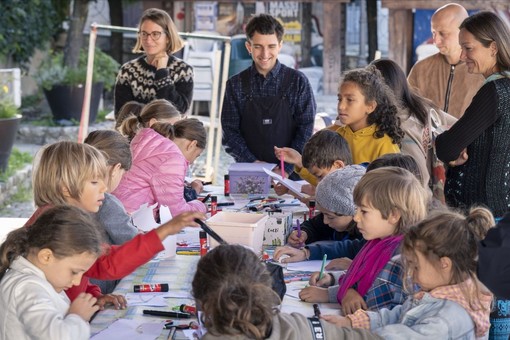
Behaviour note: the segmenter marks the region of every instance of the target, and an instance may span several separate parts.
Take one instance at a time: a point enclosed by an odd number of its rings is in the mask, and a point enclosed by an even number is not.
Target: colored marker
[[[319,274],[319,278],[318,280],[320,281],[322,279],[324,272],[325,265],[327,260],[327,254],[324,254],[322,262],[321,269]]]
[[[301,238],[302,233],[301,231],[301,227],[299,219],[297,219],[296,221],[297,227],[296,225],[297,231],[297,237],[300,238]],[[300,241],[299,248],[302,248],[303,247],[303,243],[301,242]]]
[[[200,251],[193,251],[189,250],[191,251],[176,251],[176,254],[179,255],[200,255]]]
[[[209,194],[202,199],[202,203],[206,203],[209,199],[211,196],[211,194]]]
[[[139,293],[148,292],[168,292],[169,288],[168,284],[161,283],[163,284],[148,284],[134,285],[133,290],[136,294],[138,291]]]
[[[319,307],[319,305],[317,304],[313,304],[314,316],[318,318],[320,318],[321,313]]]
[[[181,304],[180,309],[181,312],[188,313],[192,315],[196,315],[196,307],[184,304]]]
[[[235,205],[235,202],[219,202],[221,203],[217,203],[217,205],[218,207],[223,206],[231,206]]]
[[[190,318],[192,314],[173,311],[167,311],[149,310],[143,310],[143,314],[146,315],[160,316],[164,317],[183,318]]]
[[[281,176],[283,180],[285,178],[284,161],[284,155],[283,150],[280,154],[280,160]]]

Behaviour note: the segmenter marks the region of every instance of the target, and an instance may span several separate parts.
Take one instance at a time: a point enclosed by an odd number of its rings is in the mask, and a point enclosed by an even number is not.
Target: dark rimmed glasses
[[[147,40],[149,36],[155,41],[159,40],[162,34],[167,33],[159,31],[147,32],[143,31],[139,31],[138,34],[143,40]]]

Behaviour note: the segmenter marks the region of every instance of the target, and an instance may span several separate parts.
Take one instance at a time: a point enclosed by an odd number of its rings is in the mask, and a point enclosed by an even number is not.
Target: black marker
[[[232,206],[236,204],[233,202],[221,202],[216,204],[218,205],[216,206]]]
[[[213,183],[211,181],[207,182],[202,181],[202,185],[204,186],[206,185],[210,185]]]
[[[211,196],[211,194],[209,194],[202,199],[202,203],[206,203],[209,199]]]
[[[201,220],[196,218],[196,219],[193,220],[200,225],[203,230],[220,244],[226,244],[226,241],[222,239],[219,235],[206,224],[202,221]]]
[[[192,314],[173,311],[166,311],[148,310],[143,310],[143,314],[146,315],[150,315],[167,317],[180,318],[190,318]]]
[[[321,313],[319,307],[319,305],[317,304],[313,304],[314,313],[315,317],[320,318]]]

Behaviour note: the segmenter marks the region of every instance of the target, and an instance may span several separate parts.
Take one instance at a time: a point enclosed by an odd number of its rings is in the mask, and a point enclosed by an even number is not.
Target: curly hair
[[[199,307],[203,311],[202,320],[209,333],[216,335],[242,335],[251,339],[264,339],[268,337],[272,329],[272,318],[278,311],[273,308],[281,303],[277,294],[271,289],[271,277],[265,266],[258,258],[254,252],[242,246],[225,244],[214,248],[199,261],[195,275],[192,282],[192,293]]]
[[[386,134],[391,138],[393,143],[400,146],[401,141],[404,135],[403,131],[400,127],[400,121],[397,116],[398,112],[398,103],[392,90],[386,84],[379,70],[373,64],[366,67],[352,70],[345,73],[342,82],[352,82],[357,85],[365,98],[365,104],[374,101],[377,105],[374,111],[368,116],[367,121],[369,125],[375,124],[377,128],[374,134],[374,138],[381,138]]]

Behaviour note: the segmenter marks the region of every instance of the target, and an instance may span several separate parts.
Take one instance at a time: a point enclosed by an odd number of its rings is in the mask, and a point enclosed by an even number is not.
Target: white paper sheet
[[[165,295],[149,293],[126,293],[125,296],[128,306],[146,306],[161,307],[165,307],[168,305],[165,299]]]
[[[281,175],[276,174],[275,172],[264,169],[264,170],[269,176],[277,181],[283,185],[291,191],[292,193],[301,198],[305,198],[310,196],[306,194],[301,192],[302,188],[302,182],[298,181],[293,181],[287,178],[282,178]]]
[[[124,340],[128,339],[147,340],[153,340],[159,337],[161,333],[165,322],[164,321],[148,322],[141,323],[135,320],[123,319],[119,319],[114,322],[106,329],[97,334],[90,339],[95,340]]]
[[[290,271],[305,271],[316,272],[321,270],[322,262],[322,260],[311,260],[309,261],[303,261],[291,263],[288,263],[286,269]],[[329,264],[330,260],[326,260],[326,265]]]

